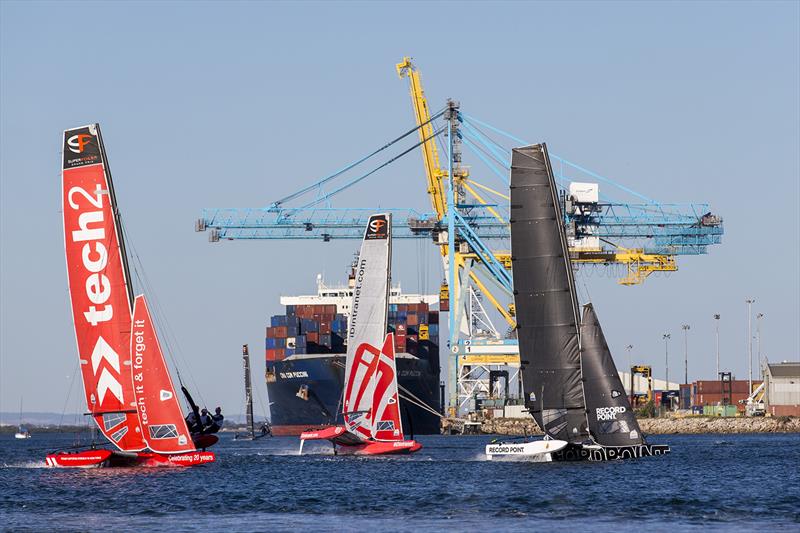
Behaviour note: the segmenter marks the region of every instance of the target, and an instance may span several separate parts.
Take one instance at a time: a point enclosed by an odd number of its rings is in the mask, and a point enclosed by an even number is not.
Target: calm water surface
[[[739,530],[800,531],[800,434],[748,435],[656,436],[650,441],[671,443],[674,453],[665,457],[620,462],[571,464],[485,461],[481,452],[489,437],[419,437],[426,447],[415,455],[404,457],[333,457],[326,446],[315,443],[305,449],[315,455],[297,456],[298,439],[284,436],[251,442],[234,441],[226,434],[216,448],[217,464],[185,469],[109,469],[75,470],[46,468],[42,462],[46,451],[73,443],[73,435],[39,434],[24,442],[5,434],[0,436],[0,528],[11,530],[90,530],[104,528],[145,531],[206,529],[236,531],[343,530],[373,530],[402,531],[439,530],[465,531],[579,527],[596,531]]]

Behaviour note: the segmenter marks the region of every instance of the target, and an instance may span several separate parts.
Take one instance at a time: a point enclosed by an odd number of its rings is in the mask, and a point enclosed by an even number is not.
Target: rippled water
[[[343,530],[504,530],[575,527],[596,530],[634,531],[649,530],[798,530],[800,522],[800,435],[747,435],[657,436],[650,441],[672,444],[671,456],[605,463],[539,463],[484,460],[481,452],[489,437],[419,437],[426,448],[413,456],[364,458],[332,456],[324,445],[315,443],[305,449],[315,455],[297,456],[297,438],[279,437],[239,443],[226,434],[216,448],[217,464],[185,469],[47,469],[42,464],[46,450],[71,444],[72,436],[39,434],[26,441],[16,441],[9,435],[0,435],[0,527],[15,530],[89,530],[102,528],[181,531],[197,528],[234,531]]]

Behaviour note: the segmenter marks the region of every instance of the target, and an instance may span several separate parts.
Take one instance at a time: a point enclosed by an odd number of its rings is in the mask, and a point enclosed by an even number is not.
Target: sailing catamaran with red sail
[[[414,440],[405,440],[399,408],[396,364],[393,333],[387,334],[387,316],[390,281],[391,249],[391,214],[377,214],[369,217],[357,265],[348,333],[348,343],[343,393],[343,413],[344,425],[306,431],[301,434],[300,454],[306,440],[328,440],[343,453],[362,455],[377,455],[416,452],[423,446]]]
[[[99,125],[94,124],[64,131],[62,184],[65,250],[75,333],[87,407],[99,430],[116,449],[93,448],[74,452],[55,452],[47,456],[47,465],[61,467],[194,465],[215,461],[212,452],[198,451],[182,414],[144,295],[134,297],[114,191]],[[217,441],[204,436],[203,447]]]

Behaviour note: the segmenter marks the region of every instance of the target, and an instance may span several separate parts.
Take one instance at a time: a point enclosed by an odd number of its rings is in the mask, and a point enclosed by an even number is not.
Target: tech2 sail
[[[126,266],[123,236],[118,223],[112,182],[99,126],[95,124],[65,131],[63,138],[62,201],[66,259],[74,327],[87,407],[101,432],[122,451],[140,451],[146,446],[141,434],[132,387],[130,340],[132,298]]]

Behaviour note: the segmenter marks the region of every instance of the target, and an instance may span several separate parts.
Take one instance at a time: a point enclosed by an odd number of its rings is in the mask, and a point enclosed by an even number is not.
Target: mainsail
[[[349,430],[366,438],[372,437],[374,430],[372,403],[376,385],[375,375],[380,359],[381,351],[378,347],[386,335],[391,256],[391,214],[376,214],[369,218],[355,272],[355,283],[348,332],[348,344],[345,373],[343,410],[345,425]]]
[[[141,434],[132,387],[130,337],[132,303],[124,254],[123,237],[118,224],[113,187],[98,124],[64,131],[62,178],[62,204],[65,238],[65,250],[74,325],[87,407],[102,433],[122,451],[139,451],[146,447]]]
[[[553,438],[573,442],[585,441],[588,437],[581,371],[578,304],[556,187],[545,143],[514,149],[512,153],[511,184],[511,237],[517,331],[521,357],[526,405],[541,428]]]
[[[135,300],[132,322],[132,328],[130,352],[131,353],[134,396],[145,441],[152,451],[160,453],[180,453],[194,451],[195,449],[180,407],[166,362],[158,340],[150,312],[144,296],[139,294]]]
[[[582,366],[585,399],[588,407],[587,414],[590,434],[597,443],[606,446],[623,446],[643,444],[640,428],[632,410],[592,304],[586,304],[584,308],[581,330]]]

